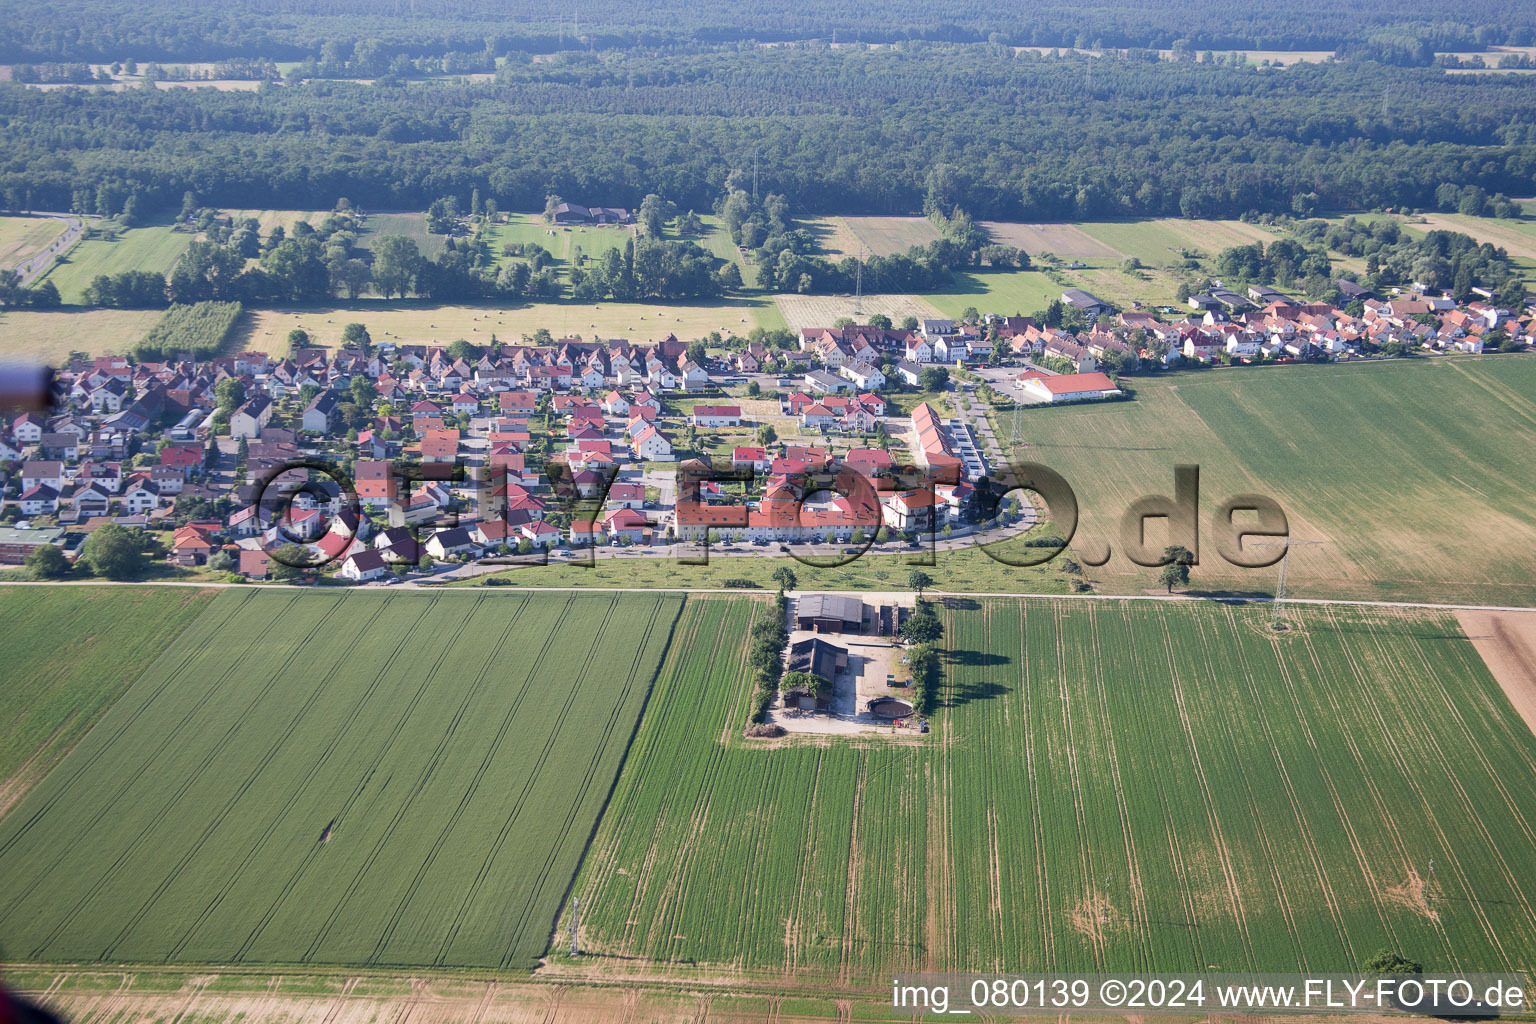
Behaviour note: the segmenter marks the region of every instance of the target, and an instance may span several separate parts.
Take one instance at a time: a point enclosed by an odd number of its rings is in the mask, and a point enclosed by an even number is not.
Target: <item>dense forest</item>
[[[107,187],[141,211],[174,208],[188,191],[206,205],[330,208],[343,195],[364,209],[421,209],[437,197],[480,191],[504,209],[539,209],[550,192],[631,208],[652,191],[685,208],[710,209],[730,187],[751,189],[755,160],[761,193],[780,193],[798,214],[967,211],[976,218],[1062,220],[1152,215],[1235,216],[1249,211],[1308,214],[1316,210],[1433,206],[1444,184],[1518,196],[1531,194],[1536,173],[1536,90],[1521,76],[1462,76],[1366,61],[1340,61],[1281,68],[1020,53],[998,46],[913,43],[880,51],[780,48],[667,57],[567,54],[545,61],[504,63],[492,81],[272,84],[248,93],[202,89],[57,90],[0,85],[0,198],[8,208],[69,209],[80,192]]]
[[[1041,0],[1025,5],[1004,0],[805,0],[792,4],[763,5],[740,0],[657,0],[641,5],[613,0],[589,0],[578,7],[555,0],[224,0],[202,0],[194,6],[169,0],[5,0],[0,6],[0,61],[209,61],[234,57],[296,60],[319,57],[326,42],[350,45],[372,39],[417,57],[488,48],[497,53],[644,47],[675,49],[729,42],[798,40],[992,42],[1021,46],[1192,48],[1331,49],[1370,40],[1420,41],[1436,50],[1478,50],[1490,44],[1524,45],[1536,41],[1536,8],[1487,0],[1466,0],[1451,8],[1425,0],[1358,0],[1350,4],[1308,0],[1239,5],[1212,0],[1142,0],[1134,5]]]

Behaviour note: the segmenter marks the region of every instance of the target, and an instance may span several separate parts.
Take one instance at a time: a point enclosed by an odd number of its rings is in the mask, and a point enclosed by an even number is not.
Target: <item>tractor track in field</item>
[[[855,935],[858,926],[859,890],[860,881],[864,868],[860,846],[860,831],[869,771],[869,758],[867,754],[859,761],[851,809],[850,846],[848,857],[840,950],[839,981],[847,986],[851,979]]]
[[[486,854],[455,915],[453,925],[439,948],[439,961],[444,960],[457,937],[514,824],[532,796],[534,779],[547,760],[551,737],[559,732],[559,723],[546,734],[546,744],[536,766],[530,769],[498,832],[497,837]],[[503,719],[495,742],[482,763],[482,772],[489,764],[493,753],[510,732],[544,662],[555,646],[556,631],[551,630],[525,674],[523,684]],[[583,667],[572,683],[573,691],[578,687],[595,651],[595,645],[589,645]],[[503,965],[521,932],[515,929],[502,958]],[[569,606],[569,602],[561,610],[562,619]]]
[[[1066,651],[1062,639],[1065,634],[1060,608],[1054,609],[1057,643],[1057,692],[1061,705],[1061,719],[1063,734],[1066,738],[1064,749],[1077,833],[1079,862],[1084,892],[1075,909],[1068,916],[1075,929],[1090,941],[1096,968],[1103,970],[1105,963],[1105,932],[1098,925],[1106,915],[1107,894],[1095,890],[1096,875],[1089,840],[1088,815],[1085,806],[1072,719],[1072,701],[1066,671]]]
[[[1275,737],[1269,715],[1261,714],[1256,716],[1286,796],[1296,828],[1295,835],[1300,838],[1316,877],[1322,895],[1342,947],[1351,962],[1358,962],[1359,956],[1349,938],[1342,914],[1340,902],[1328,879],[1311,829],[1305,821],[1300,799]],[[1235,651],[1246,687],[1255,708],[1264,708],[1264,700],[1243,645],[1236,645]],[[1223,616],[1230,630],[1236,630],[1239,626],[1229,607]],[[1307,963],[1304,950],[1300,962]]]
[[[1467,879],[1432,808],[1431,803],[1417,782],[1400,745],[1396,741],[1378,706],[1372,702],[1365,710],[1374,720],[1392,765],[1401,775],[1423,809],[1424,821],[1438,838],[1442,848],[1446,849],[1455,871],[1465,887]],[[1374,779],[1365,776],[1363,783],[1373,800],[1407,874],[1413,871],[1413,861],[1406,838],[1388,809],[1389,805]],[[1352,650],[1346,647],[1341,650],[1353,678],[1363,687],[1373,675],[1365,668]],[[1459,965],[1459,956],[1437,916],[1427,915],[1453,963]],[[1366,762],[1352,732],[1344,730],[1345,744],[1364,775]],[[1485,914],[1477,906],[1474,913],[1486,935],[1503,956],[1504,950]],[[1394,895],[1393,888],[1378,885],[1377,890],[1390,904],[1401,905],[1402,901]],[[1323,667],[1314,647],[1308,641],[1306,645],[1310,659],[1323,679]],[[1330,689],[1327,696],[1335,708],[1341,707]],[[1465,793],[1458,791],[1465,802]]]
[[[1190,880],[1189,870],[1184,862],[1181,844],[1177,840],[1178,833],[1169,808],[1167,787],[1159,785],[1156,789],[1157,807],[1163,827],[1162,833],[1167,839],[1170,870],[1177,884],[1178,898],[1188,924],[1184,931],[1190,945],[1194,963],[1203,964],[1208,963],[1203,954],[1199,924],[1199,909]],[[1140,679],[1149,678],[1150,673],[1146,672],[1143,653],[1133,644],[1129,650],[1134,677]],[[1141,716],[1137,716],[1139,725]]]
[[[651,934],[647,936],[647,948],[666,950],[665,957],[674,960],[672,949],[677,937],[676,921],[684,900],[681,894],[685,889],[703,844],[700,840],[708,823],[713,794],[716,790],[718,777],[725,758],[723,747],[715,746],[710,749],[709,758],[689,816],[685,835],[677,848],[681,851],[677,864],[659,889]],[[712,667],[720,651],[718,644],[711,648],[705,664]],[[711,678],[714,672],[700,673],[701,680]],[[717,631],[722,629],[726,621],[723,617]]]
[[[300,882],[319,853],[319,846],[315,843],[293,868],[293,872],[258,919],[235,954],[235,960],[242,960],[252,945],[275,917],[287,896]],[[375,756],[365,771],[359,772],[360,781],[352,790],[335,816],[338,821],[344,820],[369,784],[390,746],[386,744],[375,750]],[[436,602],[427,607],[427,614],[417,617],[410,627],[404,632],[375,676],[375,680],[387,679],[395,669],[395,663],[408,647],[421,623],[428,621]],[[353,722],[350,716],[335,736],[339,738]],[[353,717],[362,709],[362,701],[353,708]],[[369,694],[373,693],[373,686],[369,687]]]
[[[1418,675],[1432,684],[1451,720],[1455,723],[1465,742],[1465,749],[1473,755],[1499,793],[1511,820],[1516,823],[1528,843],[1536,847],[1536,832],[1512,796],[1501,775],[1486,758],[1478,737],[1467,721],[1465,714],[1436,676],[1424,655],[1422,648],[1414,647],[1414,653],[1419,666]],[[1527,748],[1521,747],[1519,751],[1527,765],[1536,770],[1536,759],[1525,752]],[[1445,758],[1439,742],[1431,736],[1436,755]],[[1386,652],[1378,640],[1374,640],[1378,649],[1385,657]]]
[[[371,962],[382,956],[400,922],[414,898],[425,876],[429,873],[439,854],[473,798],[497,748],[497,743],[493,742],[457,805],[417,869],[381,933],[370,958]],[[524,601],[505,621],[496,642],[490,645],[472,684],[465,689],[463,698],[441,741],[444,747],[450,743],[488,679],[488,675],[502,647],[530,604]]]
[[[564,729],[566,721],[584,683],[589,677],[601,643],[591,643],[563,704],[556,717],[553,728],[546,730],[545,742],[534,768],[528,773],[530,782],[541,774]],[[517,939],[528,925],[538,895],[542,890],[556,861],[559,847],[553,843],[548,850],[535,883],[525,898],[510,940],[501,959],[501,965],[507,968]],[[570,805],[560,830],[562,838],[569,832],[572,821],[580,807],[580,797],[590,784],[596,753],[582,780],[577,799]],[[602,621],[611,623],[616,617],[611,613],[618,602],[617,596]],[[494,861],[493,853],[486,861],[487,868]]]
[[[1094,680],[1113,790],[1124,843],[1128,876],[1128,919],[1139,942],[1144,965],[1152,963],[1152,952],[1150,948],[1151,926],[1144,897],[1140,860],[1137,851],[1115,737],[1109,696],[1104,684],[1105,676],[1100,632],[1095,621],[1092,637]],[[1098,612],[1095,607],[1092,611],[1095,618]]]
[[[312,960],[357,890],[362,879],[371,869],[425,787],[440,757],[443,749],[441,743],[417,777],[407,796],[401,801],[367,856],[346,885],[301,958],[307,962]],[[416,709],[431,688],[439,670],[451,651],[451,644],[445,644],[430,667],[422,672],[422,683],[399,715],[388,737],[380,743],[377,763],[381,763],[386,754],[394,747]],[[254,932],[242,950],[247,949],[256,936]]]
[[[242,714],[229,726],[158,811],[144,823],[137,834],[85,892],[80,895],[69,912],[62,917],[33,953],[34,957],[53,942],[59,935],[106,885],[108,881],[141,846],[223,751],[243,726],[246,715]],[[215,694],[220,693],[242,662],[236,658],[220,674],[204,695],[174,728],[166,731],[162,743],[153,756],[157,757],[164,748],[170,745],[181,730]],[[334,603],[313,625],[302,641],[293,648],[283,665],[288,666],[308,642],[318,635],[339,606]],[[246,705],[246,713],[259,705],[277,684],[281,674],[275,673]],[[118,797],[139,778],[135,775],[126,780],[118,791]],[[117,801],[115,796],[92,824],[100,820]]]
[[[814,865],[819,848],[819,830],[816,826],[821,797],[822,765],[825,753],[818,749],[817,754],[816,770],[812,777],[812,785],[802,843],[807,851],[806,862]],[[785,933],[785,971],[791,973],[798,965],[800,947],[804,941],[796,926],[797,922],[793,914],[786,920]],[[794,908],[804,908],[808,900],[808,892],[811,882],[810,872],[799,872],[794,903]]]
[[[1389,809],[1390,805],[1367,769],[1367,762],[1351,730],[1345,728],[1341,733],[1343,744],[1349,751],[1383,828],[1405,869],[1411,869],[1412,860],[1407,841]],[[1404,779],[1425,812],[1425,820],[1443,845],[1448,848],[1448,841],[1422,791],[1413,778],[1401,751],[1393,741],[1378,708],[1371,701],[1364,710],[1373,716],[1390,755],[1391,762]],[[1376,878],[1376,865],[1365,867],[1374,899],[1384,906],[1398,903]],[[1345,647],[1343,653],[1355,682],[1364,688],[1372,675],[1364,670],[1352,652]],[[1301,638],[1318,679],[1325,680],[1330,676],[1311,642],[1303,634]],[[1474,913],[1486,935],[1502,956],[1504,951],[1480,907],[1474,907]],[[1459,964],[1458,954],[1438,921],[1431,921],[1453,963]],[[1323,691],[1338,721],[1347,721],[1346,712],[1331,688]],[[1452,853],[1449,858],[1465,886],[1466,876]]]
[[[333,999],[332,1004],[327,1010],[320,1024],[335,1024],[343,1008],[361,980],[359,977],[352,977],[345,982],[341,990]]]
[[[1400,941],[1386,914],[1372,866],[1348,808],[1324,759],[1320,757],[1315,761],[1319,776],[1328,792],[1334,816],[1355,860],[1357,869],[1370,897],[1370,904],[1383,930],[1395,944]],[[1281,641],[1271,637],[1271,644],[1276,654],[1275,662],[1279,676],[1297,721],[1308,744],[1313,750],[1321,752],[1321,748],[1307,718],[1306,709],[1294,678],[1292,668],[1279,651]],[[1332,886],[1330,881],[1327,888],[1332,892]]]
[[[654,823],[643,860],[636,869],[630,901],[630,912],[626,914],[619,951],[631,955],[635,949],[635,930],[638,919],[632,911],[643,904],[654,874],[655,865],[661,849],[661,836],[667,829],[666,816],[664,812]],[[676,650],[689,652],[697,650],[697,641],[701,627],[701,619],[688,619],[680,645],[675,644]],[[619,852],[617,847],[610,847],[606,852],[609,863],[603,874],[589,880],[589,888],[601,891],[615,866],[614,862]],[[674,683],[678,664],[678,656],[669,649],[664,663],[658,671],[658,684],[663,677]],[[618,812],[620,816],[617,820],[628,823],[634,819],[633,805],[640,792],[638,787],[631,787],[626,794],[626,803]],[[625,834],[626,828],[615,827],[614,836],[621,837]],[[646,935],[646,949],[651,949],[651,935]]]
[[[1034,846],[1035,892],[1043,966],[1052,970],[1055,966],[1055,930],[1051,927],[1050,888],[1045,855],[1048,839],[1041,812],[1039,770],[1036,764],[1036,744],[1032,741],[1025,744],[1025,763],[1031,831]],[[1031,710],[1033,688],[1027,644],[1028,623],[1025,602],[1018,602],[1019,628],[1019,643],[1018,656],[1021,667],[1022,720],[1027,728],[1032,721]]]
[[[1255,795],[1249,773],[1243,772],[1240,776],[1254,835],[1264,853],[1264,866],[1276,896],[1276,901],[1298,962],[1305,965],[1306,955],[1302,943],[1301,932],[1285,882],[1285,876],[1281,868],[1282,860],[1265,824],[1259,801]],[[1216,679],[1228,677],[1237,673],[1219,672],[1211,657],[1212,649],[1219,649],[1219,643],[1213,644],[1206,632],[1216,624],[1201,618],[1196,627],[1202,640],[1201,649],[1209,678]],[[1223,722],[1224,737],[1233,749],[1240,749],[1239,736],[1233,731],[1231,718]],[[1252,717],[1266,721],[1262,729],[1267,729],[1266,716],[1262,713]]]
[[[1474,828],[1498,865],[1499,872],[1516,901],[1524,910],[1527,921],[1536,921],[1536,916],[1517,879],[1485,823],[1485,816],[1478,813],[1475,805],[1460,779],[1454,772],[1446,771],[1447,782],[1454,789]],[[1484,758],[1473,737],[1468,733],[1467,747],[1492,780],[1504,803],[1511,820],[1518,822],[1528,842],[1536,839],[1494,771]],[[1409,768],[1395,734],[1389,730],[1379,708],[1372,708],[1385,738],[1406,777],[1412,780],[1416,778]],[[1452,763],[1431,731],[1421,729],[1416,735],[1440,765],[1448,765]],[[1431,803],[1421,791],[1416,780],[1412,785],[1426,805],[1426,812],[1436,831],[1444,839],[1447,851],[1460,872],[1460,863],[1431,808]],[[1379,633],[1373,629],[1370,639],[1379,656],[1388,663],[1397,662],[1406,675],[1411,667],[1404,665],[1381,645]],[[1441,689],[1441,696],[1451,717],[1467,732],[1465,726],[1448,695]],[[1346,648],[1345,653],[1358,674],[1359,670],[1354,653]],[[1437,913],[1431,912],[1434,924],[1444,934]]]
[[[454,917],[452,924],[439,947],[437,962],[442,963],[456,940],[471,906],[514,822],[531,794],[531,772],[508,812],[495,840],[484,858]],[[549,630],[537,653],[530,661],[517,694],[504,716],[491,750],[497,749],[510,730],[546,658],[555,645],[557,631]],[[489,752],[481,768],[490,762]]]
[[[50,798],[15,832],[0,845],[0,854],[4,853],[36,825],[46,812],[66,796],[70,787],[98,763],[111,747],[109,741],[86,753],[77,767],[70,764],[71,758],[66,758],[54,772],[69,772],[60,793]],[[132,727],[204,650],[189,644],[189,649],[171,670],[165,673],[164,679],[145,700],[141,701],[118,730],[118,734]],[[219,631],[233,618],[236,610],[243,608],[249,599],[233,604],[231,611],[223,616],[218,627]],[[248,653],[258,640],[254,636],[242,653]],[[0,913],[8,912],[11,908],[9,904]],[[116,795],[121,796],[121,788]]]
[[[258,762],[179,862],[171,869],[134,916],[124,926],[108,950],[108,954],[127,937],[179,875],[194,859],[207,841],[224,822],[255,781],[287,743],[297,725],[303,721],[331,684],[337,672],[347,665],[345,655],[339,657],[321,680],[314,684],[310,697],[291,717],[289,723]],[[377,688],[381,675],[375,674],[363,698],[354,704],[352,712],[335,732],[300,784],[292,790],[289,799],[272,818],[237,867],[229,873],[224,885],[188,928],[173,948],[171,956],[177,957],[191,937],[235,885],[246,865],[252,862],[268,837],[278,828],[287,812],[318,773],[345,733],[348,726],[367,699]]]
[[[1178,661],[1172,646],[1172,638],[1165,619],[1163,628],[1160,632],[1166,654],[1172,694],[1208,819],[1218,863],[1227,886],[1229,906],[1242,938],[1246,963],[1250,970],[1255,961],[1250,932],[1236,871],[1219,818],[1219,814],[1201,758],[1185,698],[1184,687],[1178,671]]]

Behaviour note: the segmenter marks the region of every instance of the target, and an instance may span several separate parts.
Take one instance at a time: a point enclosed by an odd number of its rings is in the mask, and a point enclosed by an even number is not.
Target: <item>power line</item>
[[[1255,547],[1279,547],[1284,549],[1280,562],[1280,568],[1274,603],[1275,614],[1272,623],[1272,629],[1279,630],[1286,628],[1284,613],[1284,604],[1287,580],[1287,571],[1290,549],[1299,546],[1321,546],[1323,541],[1293,540],[1288,539],[1284,541],[1272,541],[1254,542],[1248,546]]]

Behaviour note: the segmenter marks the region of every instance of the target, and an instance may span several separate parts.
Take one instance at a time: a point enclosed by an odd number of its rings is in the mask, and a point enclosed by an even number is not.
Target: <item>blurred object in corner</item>
[[[63,1019],[49,1011],[42,1008],[0,988],[0,1024],[64,1024]]]
[[[45,365],[17,363],[0,363],[0,412],[10,413],[17,412],[44,411],[50,407],[52,395],[53,369]],[[0,1024],[5,1024],[1,1017]]]

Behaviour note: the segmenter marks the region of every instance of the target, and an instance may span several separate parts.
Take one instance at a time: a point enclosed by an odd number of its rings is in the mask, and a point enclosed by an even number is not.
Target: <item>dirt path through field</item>
[[[1457,619],[1485,663],[1527,725],[1536,733],[1536,613],[1461,610],[1456,612]]]

